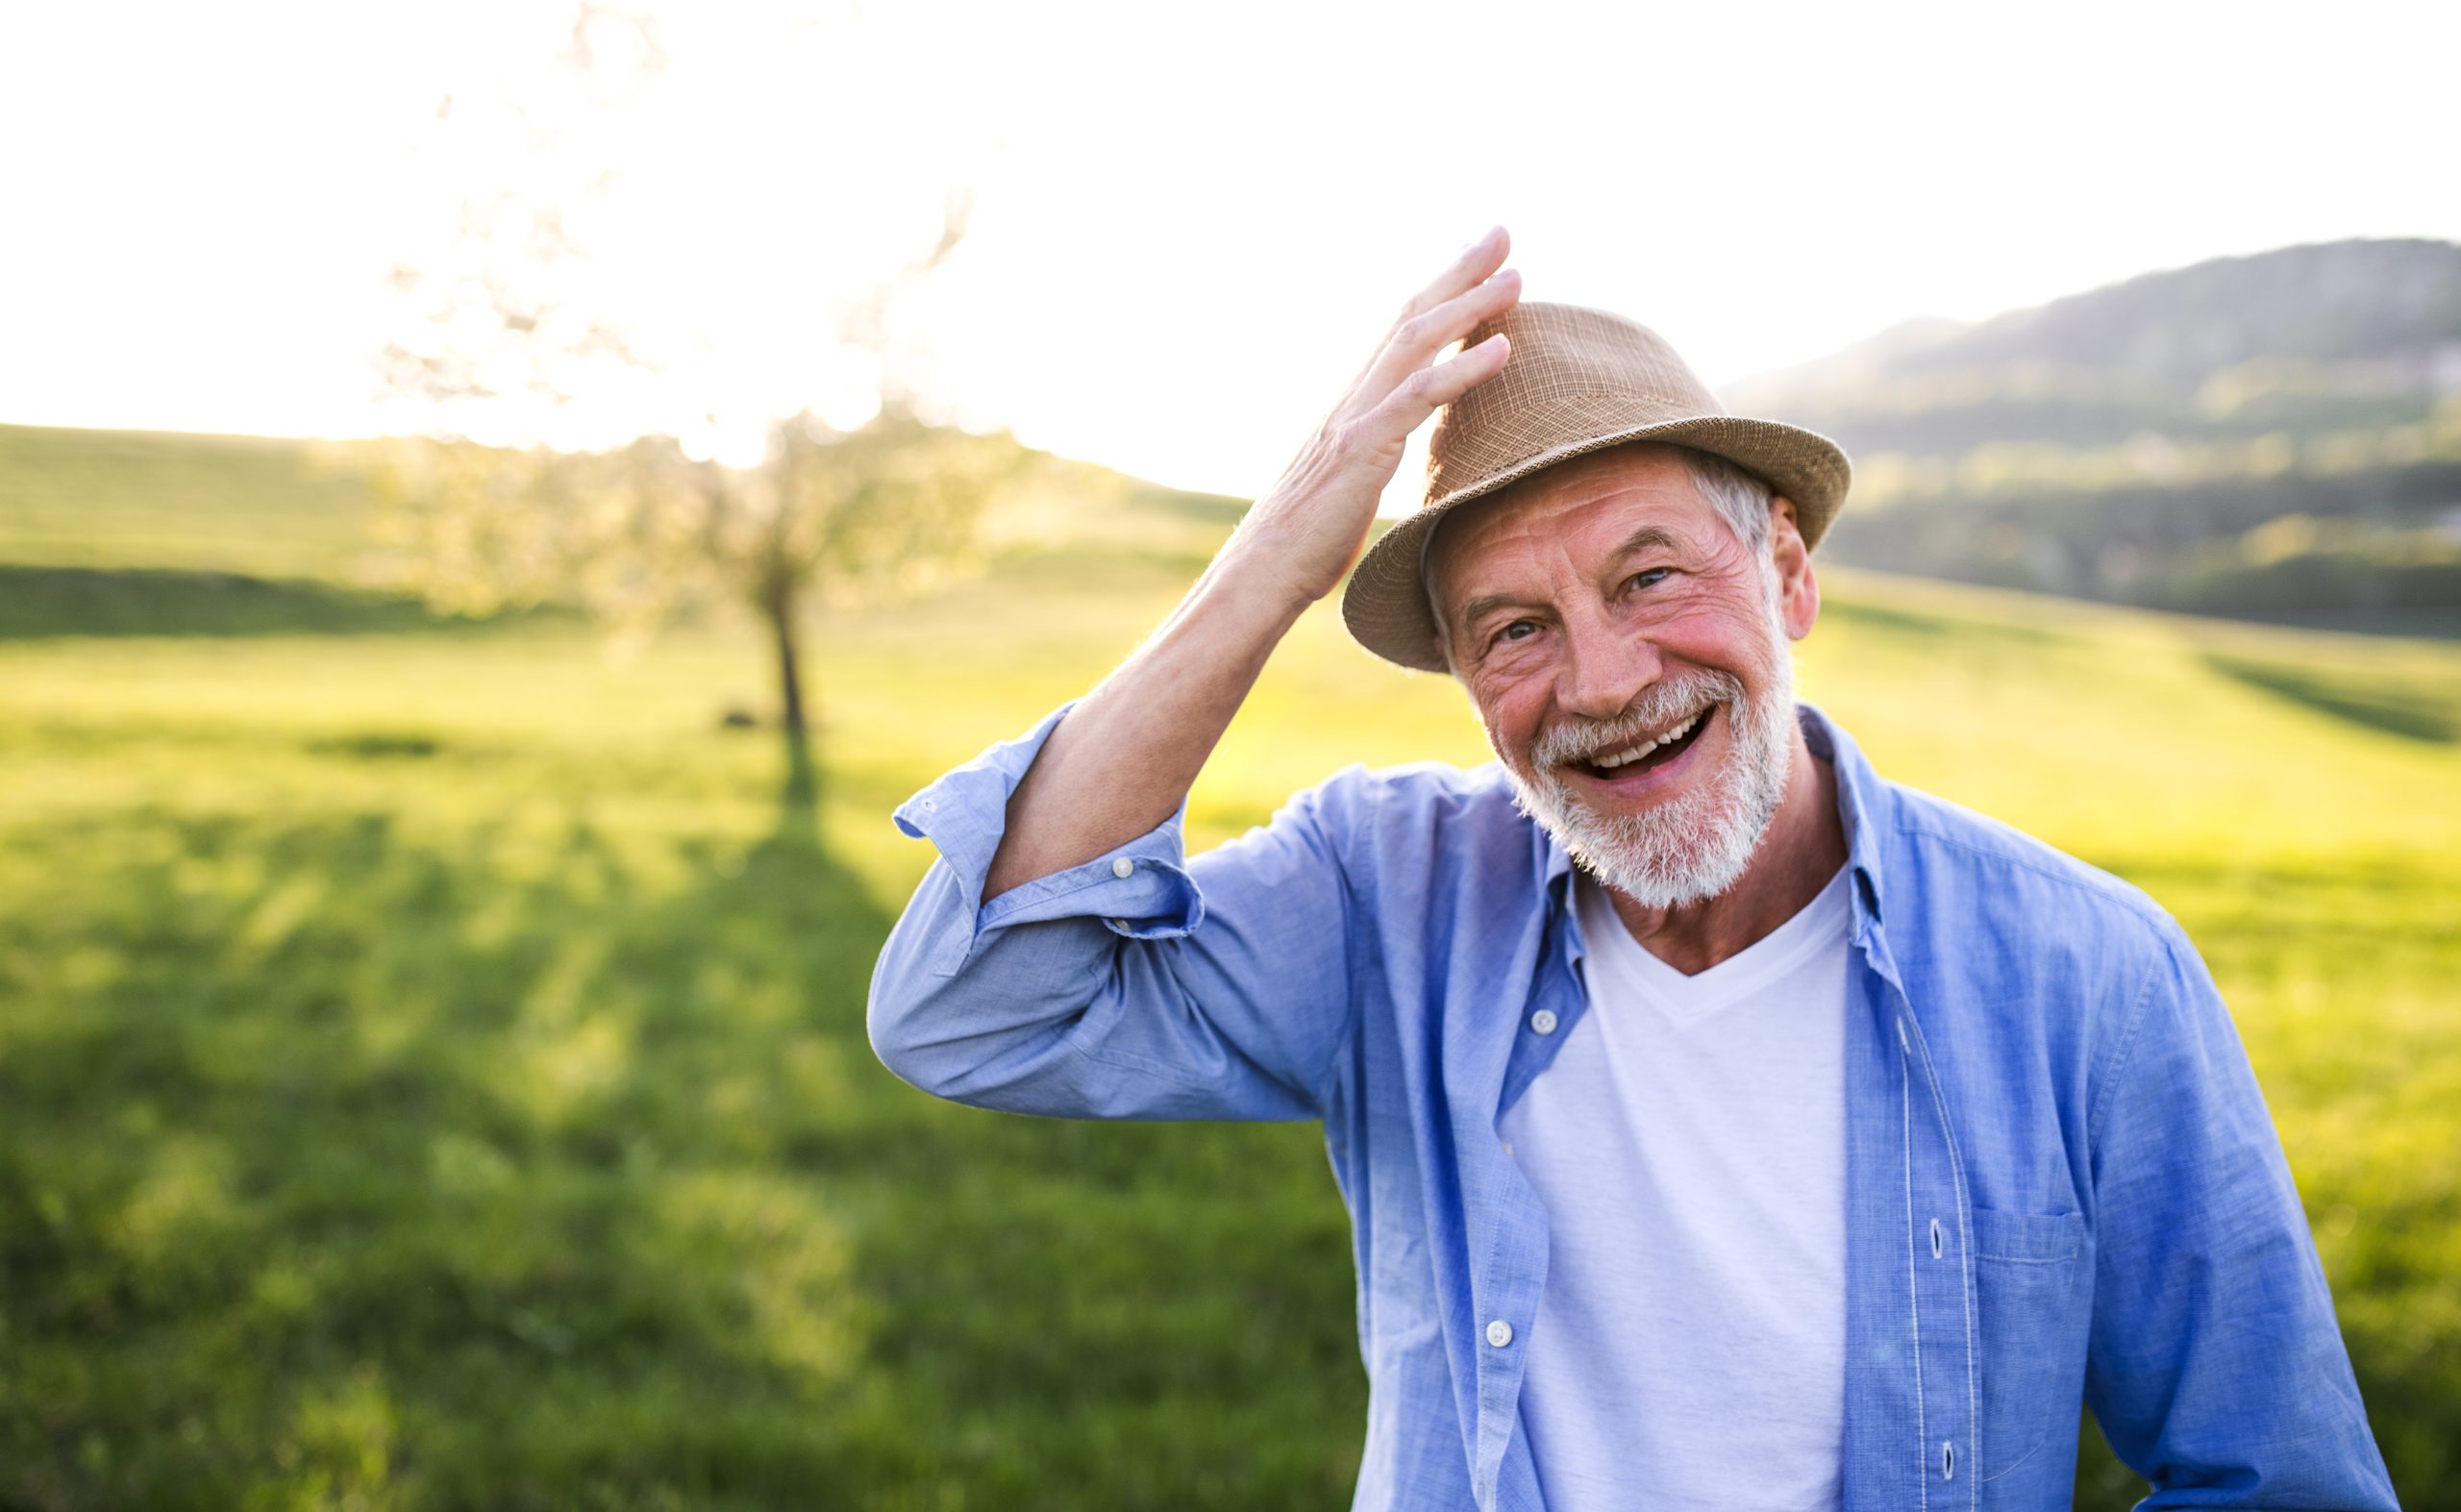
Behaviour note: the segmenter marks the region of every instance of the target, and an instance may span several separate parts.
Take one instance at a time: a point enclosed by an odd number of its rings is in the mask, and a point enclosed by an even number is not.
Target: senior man
[[[880,958],[870,1006],[872,1043],[897,1075],[935,1095],[987,1107],[1068,1117],[1321,1119],[1353,1224],[1370,1409],[1355,1506],[1378,1508],[2050,1508],[2069,1505],[2081,1400],[2165,1506],[2393,1507],[2288,1167],[2225,1008],[2183,931],[2142,892],[1995,822],[1877,777],[1841,728],[1792,695],[1789,643],[1813,630],[1820,599],[1810,554],[1847,492],[1846,458],[1811,432],[1728,414],[1656,335],[1610,313],[1524,302],[1498,227],[1413,300],[1353,387],[1155,635],[1094,691],[915,795],[896,819],[940,851]],[[1452,672],[1473,699],[1501,764],[1341,771],[1230,844],[1186,858],[1181,830],[1187,790],[1283,633],[1355,562],[1343,614],[1365,647],[1404,666]],[[1425,508],[1358,555],[1409,432],[1437,410]]]

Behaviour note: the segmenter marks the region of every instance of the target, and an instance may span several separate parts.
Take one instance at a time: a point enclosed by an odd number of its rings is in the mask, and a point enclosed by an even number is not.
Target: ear
[[[1770,505],[1769,548],[1777,582],[1779,617],[1790,639],[1802,640],[1810,632],[1818,616],[1820,605],[1819,589],[1808,548],[1802,538],[1795,503],[1781,495],[1773,496]]]

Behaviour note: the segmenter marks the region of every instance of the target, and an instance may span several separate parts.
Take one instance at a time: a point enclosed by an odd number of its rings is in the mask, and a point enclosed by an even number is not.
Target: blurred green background
[[[1344,1215],[1313,1127],[1109,1126],[1007,1118],[940,1103],[896,1082],[869,1054],[862,1007],[876,948],[930,855],[886,818],[911,789],[1088,685],[1167,610],[1238,508],[1043,459],[983,508],[969,565],[932,585],[816,606],[804,621],[815,780],[795,788],[774,717],[772,650],[757,620],[706,613],[636,644],[567,606],[471,619],[369,584],[385,496],[374,446],[0,429],[0,1505],[34,1507],[1284,1507],[1347,1501],[1364,1407]],[[2461,653],[2451,642],[2233,624],[1838,566],[1801,660],[1804,692],[1853,730],[1884,773],[1981,807],[2146,885],[2191,929],[2236,1013],[2299,1178],[2376,1430],[2409,1506],[2461,1505],[2461,1209],[2457,1211]],[[1319,607],[1276,661],[1191,801],[1192,843],[1218,841],[1345,762],[1487,756],[1459,691],[1371,661]],[[2080,1502],[2119,1508],[2142,1491],[2087,1434]]]
[[[1925,320],[1721,390],[1731,406],[1832,433],[1856,459],[1854,494],[1818,558],[1827,601],[1800,676],[1889,776],[1974,806],[2142,884],[2184,921],[2229,998],[2295,1170],[2375,1428],[2406,1506],[2461,1507],[2461,248],[2446,239],[2291,240],[2397,228],[2451,235],[2432,8],[2341,7],[2332,29],[2131,11],[2121,28],[1970,7],[1512,12],[1352,8],[1132,23],[1069,7],[661,6],[626,0],[289,8],[47,8],[0,47],[0,119],[25,150],[0,291],[0,419],[418,437],[346,442],[0,425],[0,1509],[1299,1508],[1350,1500],[1365,1405],[1345,1215],[1313,1127],[1123,1126],[997,1117],[925,1098],[877,1065],[862,1022],[873,960],[931,854],[888,821],[907,793],[1094,682],[1170,609],[1243,508],[1027,447],[1010,434],[1206,487],[1269,478],[1442,248],[1497,213],[1526,241],[1532,297],[1607,304],[1655,323],[1711,378],[1814,352],[1918,307],[1978,313],[2145,266],[2170,269],[1974,322]],[[1319,607],[1279,655],[1190,800],[1192,846],[1231,836],[1346,763],[1488,757],[1459,689],[1374,661]],[[2086,1425],[2078,1504],[2108,1512],[2143,1494]]]

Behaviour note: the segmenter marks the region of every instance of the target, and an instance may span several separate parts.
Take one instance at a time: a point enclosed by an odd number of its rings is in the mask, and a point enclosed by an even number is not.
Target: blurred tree
[[[809,788],[809,706],[800,627],[821,597],[912,588],[964,558],[984,503],[1033,456],[1004,434],[981,434],[927,422],[894,398],[862,427],[841,432],[807,411],[774,425],[764,460],[747,469],[688,457],[672,436],[648,435],[617,449],[590,452],[494,448],[467,439],[410,439],[394,445],[382,483],[381,535],[432,604],[478,615],[546,603],[579,604],[631,642],[691,611],[731,605],[751,611],[764,627],[773,653],[781,724],[798,792]]]
[[[521,149],[515,161],[489,161],[485,186],[464,188],[456,232],[432,257],[396,267],[392,282],[407,318],[378,358],[386,391],[422,409],[430,434],[392,448],[379,529],[404,578],[438,606],[475,614],[544,603],[577,604],[634,641],[680,614],[729,604],[758,616],[771,646],[793,793],[810,794],[809,711],[800,626],[822,596],[912,585],[965,555],[985,500],[1032,458],[1007,434],[981,434],[931,420],[890,340],[896,304],[942,264],[965,235],[971,197],[952,192],[935,244],[859,296],[834,304],[834,330],[814,337],[869,357],[878,376],[879,412],[858,427],[835,427],[808,409],[769,423],[762,458],[745,467],[696,455],[671,434],[640,434],[623,444],[559,448],[533,439],[540,430],[569,437],[618,428],[666,374],[620,281],[607,277],[589,235],[623,178],[618,118],[653,90],[668,61],[649,12],[584,0],[553,66],[526,97],[506,102]],[[448,97],[436,112],[439,126],[472,109]]]

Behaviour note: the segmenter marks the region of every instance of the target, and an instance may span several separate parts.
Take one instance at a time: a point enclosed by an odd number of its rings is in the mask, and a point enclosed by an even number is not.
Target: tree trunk
[[[790,588],[771,592],[764,607],[772,632],[778,666],[782,727],[792,735],[803,735],[808,729],[803,694],[796,627],[794,617],[795,598]]]
[[[796,621],[797,596],[791,582],[777,582],[762,598],[762,609],[770,624],[777,663],[780,697],[780,716],[787,763],[785,796],[789,806],[808,806],[816,800],[817,779],[811,756],[803,689]]]

